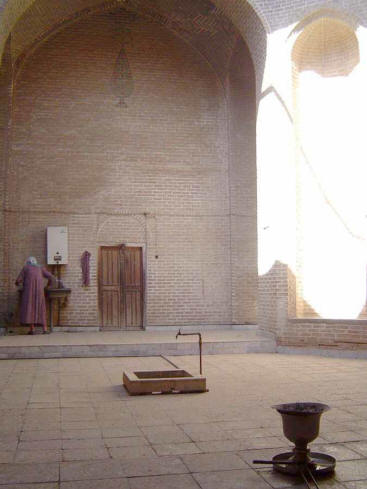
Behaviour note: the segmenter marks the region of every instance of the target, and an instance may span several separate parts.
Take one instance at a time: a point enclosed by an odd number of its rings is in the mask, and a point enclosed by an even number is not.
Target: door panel
[[[143,306],[144,300],[142,247],[133,247],[117,246],[115,247],[100,247],[99,274],[99,286],[100,306],[102,325],[102,329],[140,329],[143,325]]]
[[[100,288],[100,307],[102,318],[102,326],[111,329],[119,329],[120,301],[120,265],[119,248],[115,247],[102,247],[100,254],[100,278],[99,282]]]
[[[143,275],[142,252],[142,248],[124,247],[123,271],[122,276],[125,311],[125,315],[126,327],[141,327],[143,318],[142,314],[143,308]]]
[[[126,292],[126,322],[132,327],[139,327],[142,323],[142,305],[141,294],[139,290],[134,291],[130,290]]]
[[[119,319],[120,294],[119,291],[109,290],[104,290],[102,293],[102,302],[103,306],[102,310],[103,326],[111,329],[115,329],[118,327]]]

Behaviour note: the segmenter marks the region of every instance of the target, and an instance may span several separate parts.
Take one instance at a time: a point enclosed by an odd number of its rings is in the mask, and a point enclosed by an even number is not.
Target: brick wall
[[[1,312],[7,312],[6,306],[8,287],[8,250],[7,217],[4,211],[7,202],[6,183],[6,177],[8,166],[8,153],[10,130],[11,96],[12,78],[12,72],[10,50],[10,40],[9,38],[2,57],[2,64],[0,70],[0,160],[2,163],[0,169],[0,204],[1,208],[0,215],[0,296]]]
[[[365,348],[367,343],[367,320],[338,320],[316,319],[294,319],[289,321],[287,325],[278,335],[278,344],[282,346],[315,347],[343,349],[352,349]]]
[[[67,307],[62,310],[61,325],[99,325],[97,274],[98,246],[131,243],[144,246],[146,266],[146,325],[232,323],[232,296],[237,300],[234,322],[254,320],[256,298],[249,288],[257,281],[253,256],[257,254],[253,204],[241,227],[231,221],[231,212],[238,220],[243,205],[250,205],[254,195],[254,130],[249,116],[232,120],[232,130],[237,131],[230,144],[235,153],[233,181],[229,184],[229,152],[227,100],[222,84],[206,61],[192,48],[164,28],[141,18],[100,12],[80,20],[53,35],[28,57],[17,74],[14,95],[11,153],[7,176],[10,253],[10,308],[15,306],[17,296],[13,282],[27,255],[34,255],[45,262],[45,228],[50,225],[66,225],[69,229],[69,264],[62,270],[62,280],[72,291]],[[237,279],[232,282],[231,265],[231,229],[234,234],[239,230],[248,244],[247,251],[237,250],[233,255],[248,272],[245,286]],[[81,286],[80,256],[86,250],[91,252],[91,285],[87,288]],[[229,191],[239,174],[247,190],[243,199],[236,197],[236,206],[231,208]],[[249,77],[244,80],[250,84],[241,107],[254,110],[254,86]],[[232,143],[239,135],[252,146],[245,158],[238,153],[245,143]],[[130,93],[121,75],[128,64],[131,72]],[[242,45],[238,59],[249,54]],[[240,94],[238,88],[231,105]]]
[[[20,249],[14,238],[23,234],[35,248],[42,246],[31,230],[34,222],[36,230],[49,224],[73,224],[73,274],[68,277],[76,292],[80,284],[79,257],[84,248],[92,250],[92,268],[96,274],[96,251],[99,244],[121,242],[115,232],[119,225],[124,229],[124,239],[146,244],[148,279],[147,309],[152,323],[160,324],[159,288],[173,292],[167,302],[180,308],[179,320],[174,307],[167,316],[167,325],[192,318],[178,298],[179,285],[172,281],[165,282],[176,244],[180,258],[179,267],[189,270],[192,263],[203,264],[200,275],[196,268],[188,272],[195,293],[186,289],[184,276],[182,287],[194,310],[206,311],[210,304],[209,296],[222,304],[220,314],[206,319],[240,322],[253,319],[255,279],[253,274],[255,231],[250,231],[256,222],[250,202],[244,203],[253,190],[253,179],[241,163],[252,171],[254,159],[253,139],[239,130],[254,107],[240,105],[247,93],[241,93],[240,67],[246,65],[243,60],[229,69],[225,95],[216,76],[199,54],[158,27],[149,33],[141,24],[134,25],[134,45],[125,47],[135,74],[133,95],[127,101],[127,109],[116,108],[118,97],[103,73],[114,71],[112,60],[102,54],[107,48],[116,57],[122,41],[114,23],[109,24],[109,30],[95,28],[94,36],[85,32],[82,21],[63,33],[49,39],[28,61],[18,79],[15,136],[9,174],[9,195],[14,197],[7,210],[4,228],[15,252],[10,277],[17,271],[29,249]],[[262,228],[264,209],[259,209],[259,258],[271,250],[272,261],[259,280],[259,324],[277,333],[282,341],[297,341],[299,335],[309,338],[309,323],[298,323],[287,319],[296,316],[296,298],[299,314],[314,315],[310,305],[303,303],[301,278],[292,255],[302,251],[302,243],[294,241],[297,225],[289,209],[295,208],[297,198],[288,191],[294,183],[294,112],[291,76],[291,45],[313,16],[328,15],[345,21],[362,38],[367,17],[367,3],[363,0],[340,1],[298,0],[280,2],[260,0],[213,0],[214,4],[236,27],[249,47],[255,71],[258,108],[258,150],[257,163],[260,186],[263,178],[276,182],[274,196],[269,202],[275,209],[270,225]],[[96,0],[69,2],[0,0],[1,10],[0,45],[4,45],[9,33],[13,28],[14,39],[12,53],[17,56],[34,41],[77,11],[96,4]],[[87,290],[80,290],[77,303],[96,302],[96,283]],[[177,218],[189,247],[181,249],[181,241],[174,236],[165,248]],[[210,281],[213,262],[218,260],[222,289]],[[66,176],[55,171],[61,162],[70,181],[67,192],[59,193]],[[82,324],[94,324],[98,319],[97,311],[88,307],[88,316]],[[312,335],[323,337],[323,327],[316,320]],[[104,164],[98,168],[98,186],[91,170],[103,158]],[[276,111],[271,113],[261,108],[269,102],[270,95]],[[289,194],[287,209],[279,203],[278,196]],[[71,321],[72,304],[63,313],[63,321]],[[182,37],[186,39],[185,26],[191,29],[192,23],[184,21],[180,28]],[[134,143],[134,134],[139,129],[141,142],[138,151]],[[104,128],[103,138],[92,129],[95,123]],[[191,94],[179,105],[185,84]],[[200,240],[202,230],[209,234],[203,245]],[[358,330],[360,323],[350,322],[348,327]],[[59,133],[52,128],[52,120],[57,120]],[[269,154],[269,162],[260,154],[266,150]],[[72,61],[66,53],[79,53]],[[146,57],[148,44],[155,48]],[[25,178],[31,191],[24,191]],[[166,135],[157,143],[157,133]],[[40,178],[42,183],[42,196],[38,190]],[[7,291],[6,276],[1,285]],[[210,259],[204,249],[208,242]],[[202,153],[195,157],[198,144]],[[90,45],[96,62],[92,63]],[[93,200],[87,197],[92,188]],[[177,57],[184,60],[178,67]],[[70,92],[74,98],[70,106]],[[226,137],[224,128],[230,129]]]
[[[257,298],[258,294],[257,271],[257,240],[256,175],[256,136],[255,132],[256,106],[254,69],[252,64],[250,55],[246,56],[242,54],[249,50],[241,39],[233,54],[229,72],[227,88],[229,113],[229,157],[231,228],[231,250],[233,322],[242,323],[244,317],[247,322],[256,322],[257,316]]]

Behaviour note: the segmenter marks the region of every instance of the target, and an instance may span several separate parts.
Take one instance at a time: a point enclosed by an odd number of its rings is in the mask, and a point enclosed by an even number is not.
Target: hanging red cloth
[[[82,285],[85,286],[89,286],[90,284],[90,261],[91,253],[87,251],[84,251],[81,258],[82,278]]]

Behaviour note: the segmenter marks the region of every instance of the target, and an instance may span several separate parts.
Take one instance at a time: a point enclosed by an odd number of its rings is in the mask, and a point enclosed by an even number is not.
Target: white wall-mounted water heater
[[[48,226],[47,229],[47,265],[68,264],[68,228],[65,226]]]

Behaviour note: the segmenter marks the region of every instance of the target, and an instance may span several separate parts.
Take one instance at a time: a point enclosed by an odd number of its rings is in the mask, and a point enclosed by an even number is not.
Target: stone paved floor
[[[264,466],[255,467],[252,463],[253,458],[268,458],[287,449],[289,444],[282,434],[281,417],[270,406],[276,403],[300,400],[326,402],[333,408],[322,416],[320,436],[312,448],[336,456],[337,462],[335,477],[318,483],[322,488],[367,489],[367,389],[366,360],[344,359],[273,354],[248,354],[244,355],[221,355],[204,357],[204,370],[210,392],[201,394],[129,397],[121,385],[122,370],[171,368],[163,358],[100,358],[20,360],[1,360],[0,365],[0,489],[200,489],[266,489],[305,488],[304,483],[276,473]],[[172,357],[173,362],[197,374],[198,357]]]

